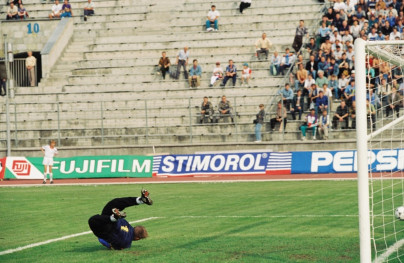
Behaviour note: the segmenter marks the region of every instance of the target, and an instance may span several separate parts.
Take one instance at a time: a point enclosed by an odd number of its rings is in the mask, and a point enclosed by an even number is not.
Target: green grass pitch
[[[153,217],[159,218],[140,223],[148,229],[150,237],[145,240],[134,242],[129,250],[111,251],[100,245],[94,235],[89,234],[32,248],[6,255],[0,256],[0,262],[259,262],[359,262],[357,191],[356,181],[305,181],[303,182],[267,182],[160,184],[142,185],[150,191],[154,206],[143,205],[127,208],[127,221]],[[100,212],[107,201],[116,197],[139,196],[141,185],[100,185],[98,186],[68,186],[5,188],[0,188],[0,251],[90,230],[87,223],[89,217]]]

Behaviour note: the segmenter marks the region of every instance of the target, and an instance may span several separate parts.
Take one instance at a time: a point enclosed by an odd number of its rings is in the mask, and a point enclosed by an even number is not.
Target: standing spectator
[[[353,100],[352,105],[349,109],[350,116],[351,120],[351,129],[356,129],[356,101],[354,101]]]
[[[396,87],[392,87],[391,92],[388,96],[387,100],[386,113],[386,117],[388,117],[390,116],[390,112],[393,111],[393,118],[394,116],[394,111],[396,114],[397,119],[399,116],[400,105],[402,102],[401,96],[400,95],[397,91]]]
[[[277,76],[279,73],[281,60],[280,56],[279,56],[277,51],[275,51],[271,58],[270,71],[270,72],[273,76]]]
[[[21,20],[26,19],[28,17],[29,17],[27,12],[24,6],[21,4],[18,8],[18,15]]]
[[[281,90],[277,93],[280,94],[282,97],[283,103],[287,110],[289,111],[290,109],[290,104],[292,103],[293,97],[294,96],[293,92],[290,88],[290,85],[287,83],[286,82],[284,89]]]
[[[280,125],[279,131],[282,131],[284,128],[286,131],[287,117],[287,111],[285,107],[283,106],[281,101],[279,101],[277,105],[276,117],[270,120],[271,130],[274,131],[275,127],[275,126],[278,122]],[[283,126],[282,124],[283,122]]]
[[[309,96],[311,92],[311,88],[313,85],[316,86],[315,84],[315,80],[313,78],[311,74],[309,74],[308,77],[308,79],[306,79],[303,91],[302,92],[303,97],[305,97],[308,99],[304,99],[308,101]],[[308,109],[311,107],[307,106],[307,110]],[[310,102],[307,103],[310,104]],[[304,106],[303,109],[304,111]]]
[[[211,31],[215,30],[216,32],[218,29],[218,19],[220,16],[220,15],[219,11],[216,10],[216,6],[214,5],[212,5],[211,8],[212,9],[208,12],[206,24],[206,29],[208,32]],[[214,25],[214,29],[211,28],[211,24],[213,23]]]
[[[299,115],[299,120],[301,120],[301,116],[303,112],[304,102],[304,96],[302,96],[302,91],[298,89],[296,97],[295,95],[292,102],[291,114],[294,121],[295,119],[296,121],[296,111]]]
[[[256,49],[256,54],[258,59],[260,59],[261,52],[262,53],[264,53],[267,60],[268,59],[269,49],[270,47],[271,49],[272,44],[267,37],[266,33],[263,33],[261,38],[260,39],[256,41],[255,45]]]
[[[225,76],[221,85],[219,85],[224,87],[229,79],[231,78],[233,83],[233,86],[235,86],[237,78],[237,69],[235,65],[233,64],[233,60],[229,60],[229,64],[226,68],[226,71]]]
[[[308,108],[315,108],[316,103],[317,99],[319,96],[319,89],[318,89],[316,84],[312,84],[310,89],[309,94]]]
[[[71,6],[69,2],[67,1],[69,0],[64,0],[64,3],[62,7],[63,13],[59,16],[62,17],[72,17],[73,15],[72,7]]]
[[[308,38],[308,30],[304,25],[304,20],[300,20],[299,25],[296,29],[294,41],[292,46],[296,52],[296,53],[299,52],[300,49],[303,43],[303,37],[306,35]]]
[[[88,1],[84,6],[84,21],[87,21],[87,17],[93,15],[94,15],[94,7],[95,7],[93,2],[91,1],[93,0],[88,0]]]
[[[190,70],[190,75],[188,80],[189,82],[189,86],[190,88],[194,87],[198,87],[200,86],[200,82],[202,71],[201,67],[198,64],[198,62],[195,58],[193,61],[193,65]]]
[[[213,71],[210,84],[209,87],[213,87],[213,86],[216,82],[218,80],[223,78],[223,70],[220,65],[220,62],[216,62],[216,66]]]
[[[319,135],[323,138],[321,139],[327,140],[328,138],[328,130],[330,123],[328,114],[326,110],[325,109],[322,113],[322,114],[319,119],[318,129],[319,133]]]
[[[55,2],[51,9],[52,11],[49,15],[49,17],[50,19],[55,18],[59,18],[61,15],[63,9],[62,8],[63,5],[59,3],[59,0],[55,0]]]
[[[324,93],[321,89],[319,92],[319,95],[316,101],[315,109],[316,115],[318,115],[325,110],[328,112],[328,97],[323,95],[325,94]],[[326,84],[325,85],[326,87]]]
[[[251,5],[252,0],[241,0],[239,8],[241,14],[243,14],[243,10],[250,7]]]
[[[251,77],[252,72],[250,68],[248,67],[248,63],[244,63],[243,66],[241,81],[241,85],[243,85],[245,81],[247,85],[249,85],[249,81]]]
[[[367,114],[367,118],[371,123],[373,130],[377,129],[376,128],[376,110],[373,104],[370,104],[369,106],[369,99],[367,99],[366,102]]]
[[[219,112],[219,116],[216,122],[220,119],[227,116],[230,116],[232,124],[234,121],[231,104],[230,103],[226,98],[227,97],[223,95],[221,100],[218,106]]]
[[[306,123],[300,127],[302,134],[302,140],[305,141],[306,139],[306,131],[308,130],[312,130],[313,136],[313,140],[316,140],[316,132],[318,124],[318,120],[316,115],[315,113],[315,109],[311,107],[309,115],[307,115],[306,119]]]
[[[7,95],[7,90],[6,85],[7,81],[6,78],[1,78],[0,81],[0,95],[3,96]]]
[[[32,55],[32,51],[29,51],[27,52],[28,56],[26,59],[26,66],[28,73],[29,82],[31,87],[35,86],[36,84],[36,76],[35,72],[36,62],[36,58]]]
[[[345,121],[346,126],[344,127],[348,127],[349,117],[349,111],[344,100],[342,100],[340,106],[338,106],[333,118],[333,129],[337,129],[338,123],[338,122],[342,122]]]
[[[175,78],[179,79],[181,67],[182,66],[184,70],[184,75],[185,79],[188,79],[188,73],[187,68],[189,57],[189,53],[188,48],[186,45],[183,50],[180,50],[178,55],[177,56],[177,69]]]
[[[201,114],[200,123],[202,124],[204,121],[207,116],[212,124],[213,121],[213,115],[214,111],[212,103],[209,100],[208,102],[208,97],[205,96],[201,105]]]
[[[17,21],[18,17],[18,10],[17,6],[15,6],[13,2],[10,2],[10,5],[7,11],[6,19],[9,20],[16,19]]]
[[[255,126],[255,131],[256,141],[254,142],[260,142],[262,141],[261,136],[261,129],[264,122],[265,114],[264,108],[264,104],[260,104],[259,107],[260,111],[258,112],[256,116],[256,120],[254,120]]]
[[[294,54],[292,53],[290,53],[290,49],[288,48],[286,48],[285,52],[286,52],[283,56],[281,61],[280,68],[280,72],[283,76],[284,74],[284,70],[287,68],[291,68],[290,71],[294,70],[293,69],[293,65],[296,58]]]
[[[163,79],[165,79],[166,73],[167,72],[169,72],[169,68],[171,64],[170,65],[170,60],[167,56],[166,58],[166,53],[164,50],[162,53],[162,57],[160,58],[158,66],[159,66],[159,69],[162,75]],[[88,0],[90,1],[92,0]]]

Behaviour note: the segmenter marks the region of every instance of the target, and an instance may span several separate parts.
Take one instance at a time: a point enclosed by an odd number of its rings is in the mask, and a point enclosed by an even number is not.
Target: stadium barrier
[[[298,174],[329,173],[355,173],[357,169],[357,151],[324,151],[302,152],[274,152],[260,151],[237,153],[223,153],[175,155],[139,156],[83,156],[67,158],[55,158],[53,169],[54,178],[60,179],[71,178],[105,178],[128,177],[177,176],[239,175],[275,175]],[[0,159],[0,179],[43,179],[43,173],[42,157],[7,157]],[[404,170],[404,149],[395,149],[393,150],[379,150],[369,151],[368,157],[371,167],[376,171],[399,171]]]

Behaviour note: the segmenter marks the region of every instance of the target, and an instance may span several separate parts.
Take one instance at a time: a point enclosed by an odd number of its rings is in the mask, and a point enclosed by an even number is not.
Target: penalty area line
[[[401,239],[391,246],[382,254],[376,258],[373,262],[374,263],[380,263],[384,262],[389,259],[390,256],[397,251],[398,251],[398,249],[404,245],[404,239]]]
[[[79,233],[78,233],[61,237],[44,241],[36,243],[31,244],[13,249],[10,249],[3,251],[0,252],[0,255],[4,255],[13,253],[27,249],[36,247],[44,245],[51,243],[60,241],[80,236],[85,235],[92,233],[92,231],[87,231]],[[148,217],[150,218],[146,218],[130,222],[129,223],[131,224],[143,222],[147,221],[162,218],[160,217]]]

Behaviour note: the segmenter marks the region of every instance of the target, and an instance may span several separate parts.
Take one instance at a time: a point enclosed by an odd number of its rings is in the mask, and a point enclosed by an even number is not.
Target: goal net
[[[404,205],[404,86],[403,82],[404,68],[404,41],[366,42],[360,39],[355,42],[356,100],[358,167],[359,219],[361,262],[404,262],[404,222],[395,217],[396,208]]]

